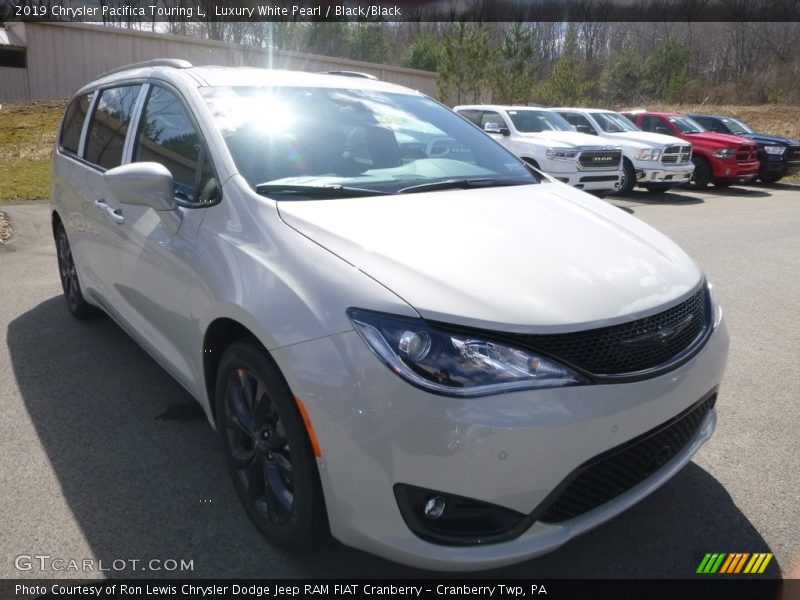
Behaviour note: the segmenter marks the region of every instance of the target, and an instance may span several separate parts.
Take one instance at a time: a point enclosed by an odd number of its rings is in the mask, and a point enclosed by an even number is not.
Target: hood
[[[617,147],[614,143],[596,136],[570,131],[544,131],[542,132],[520,133],[518,138],[522,141],[529,139],[535,141],[558,142],[559,145],[565,147],[580,147],[584,146],[603,147]]]
[[[278,210],[285,223],[351,264],[401,297],[424,318],[468,326],[511,332],[556,332],[594,327],[640,316],[692,292],[703,277],[694,262],[669,239],[625,212],[564,184],[550,182],[534,185],[332,200],[278,201]]]
[[[604,135],[614,140],[643,143],[652,148],[659,148],[664,146],[677,145],[686,145],[687,141],[673,136],[643,131],[626,132],[606,133]]]
[[[753,140],[738,136],[707,131],[705,132],[690,134],[686,134],[684,139],[689,141],[715,145],[733,145],[752,144]]]
[[[743,136],[748,138],[762,145],[788,145],[786,146],[800,145],[800,140],[795,140],[780,136],[758,133],[754,133],[750,134],[747,134]]]

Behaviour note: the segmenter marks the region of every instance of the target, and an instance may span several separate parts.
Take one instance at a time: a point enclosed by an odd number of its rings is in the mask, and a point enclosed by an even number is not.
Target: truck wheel
[[[623,158],[623,174],[619,189],[615,192],[615,195],[626,195],[631,192],[636,183],[636,172],[631,162],[627,158]]]
[[[777,182],[784,177],[780,174],[770,173],[772,174],[763,174],[759,176],[760,180],[765,183],[772,184]]]
[[[695,166],[694,172],[689,184],[692,187],[698,189],[703,189],[711,182],[712,172],[711,168],[708,162],[705,158],[698,156],[693,156],[692,160]]]

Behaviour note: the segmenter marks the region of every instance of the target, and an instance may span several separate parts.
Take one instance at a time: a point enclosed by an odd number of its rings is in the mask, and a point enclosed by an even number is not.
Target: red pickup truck
[[[630,111],[622,113],[643,130],[675,136],[692,143],[692,157],[695,167],[692,184],[701,189],[711,182],[720,187],[726,187],[734,183],[752,182],[757,178],[760,164],[758,158],[758,145],[749,139],[733,135],[710,132],[688,116],[674,113],[639,111]]]

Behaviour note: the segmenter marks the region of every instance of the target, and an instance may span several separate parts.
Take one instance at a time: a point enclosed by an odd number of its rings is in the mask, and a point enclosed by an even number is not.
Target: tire
[[[73,258],[70,245],[63,225],[57,224],[55,239],[59,271],[63,292],[68,309],[73,316],[79,319],[85,319],[99,316],[101,311],[87,302],[83,297],[77,274],[77,270]]]
[[[672,184],[649,184],[644,186],[647,191],[653,193],[663,193],[667,192],[675,186]]]
[[[698,156],[693,156],[692,160],[695,166],[695,169],[689,184],[692,187],[696,189],[703,189],[711,182],[712,174],[711,168],[708,162],[705,158]]]
[[[783,174],[770,173],[766,174],[763,174],[758,177],[763,183],[772,184],[776,183],[785,176]]]
[[[718,182],[714,182],[714,186],[718,188],[727,188],[731,187],[734,183],[733,181],[716,181]]]
[[[636,172],[631,162],[627,158],[623,158],[623,177],[619,189],[613,193],[616,195],[626,195],[631,192],[636,184]]]
[[[303,420],[292,394],[282,376],[265,351],[248,342],[240,341],[231,345],[224,353],[219,365],[216,384],[215,403],[218,429],[235,489],[248,515],[259,531],[270,541],[277,545],[292,548],[300,548],[324,537],[328,529],[320,480],[315,457]]]

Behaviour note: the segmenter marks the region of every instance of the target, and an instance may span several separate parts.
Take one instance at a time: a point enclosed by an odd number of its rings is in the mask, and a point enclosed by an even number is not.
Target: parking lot
[[[216,436],[191,398],[108,318],[79,323],[69,315],[62,299],[46,203],[8,203],[0,206],[10,217],[16,233],[0,254],[0,389],[0,577],[90,577],[82,571],[18,571],[15,556],[44,554],[69,560],[170,559],[193,561],[191,572],[110,570],[102,575],[225,577],[425,577],[426,572],[396,565],[330,541],[303,553],[276,550],[260,537],[245,515],[230,483]],[[690,577],[706,552],[772,552],[776,555],[764,576],[800,575],[800,468],[800,376],[800,185],[779,184],[663,194],[641,192],[608,201],[648,222],[682,245],[707,272],[724,309],[733,340],[728,369],[718,404],[719,426],[713,438],[678,476],[633,509],[549,555],[518,565],[478,575],[528,578],[619,577]]]

